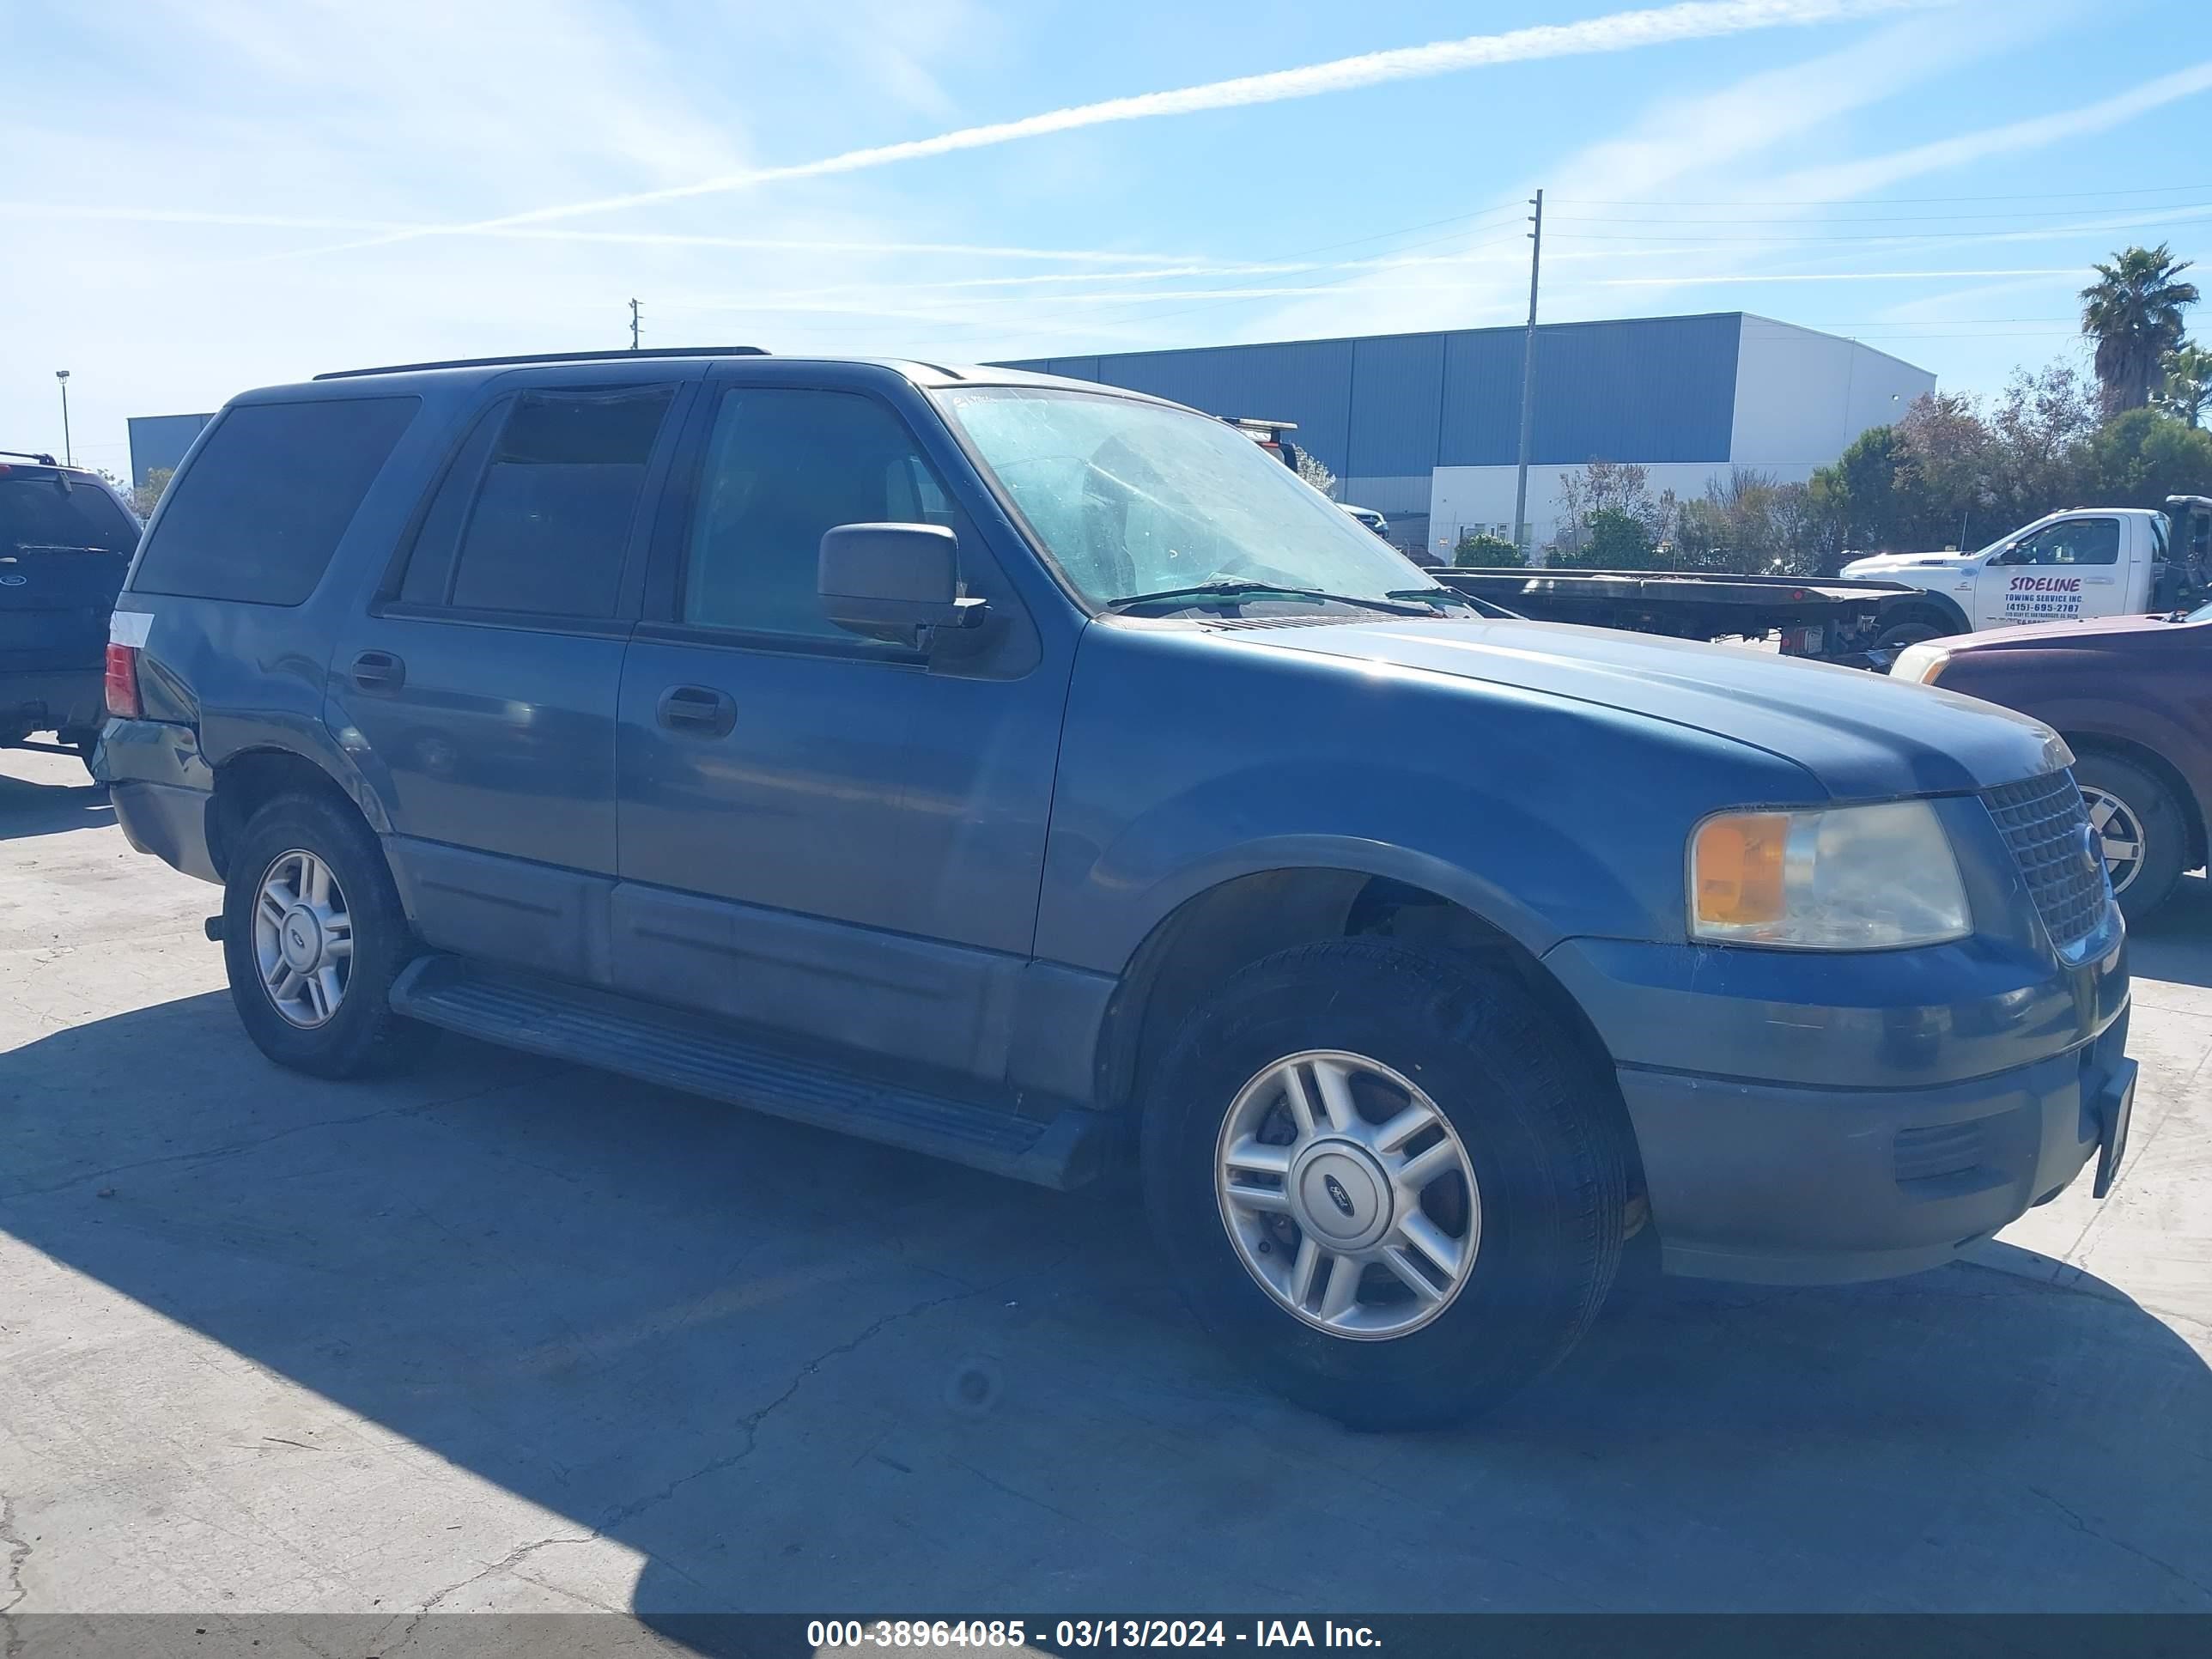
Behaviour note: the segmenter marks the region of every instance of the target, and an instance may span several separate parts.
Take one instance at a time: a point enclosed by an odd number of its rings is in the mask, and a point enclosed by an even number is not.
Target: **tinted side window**
[[[367,492],[420,404],[414,397],[245,405],[227,411],[168,495],[158,528],[147,545],[133,584],[137,592],[292,605],[303,602],[319,580]]]
[[[461,537],[447,598],[453,606],[586,618],[611,617],[617,608],[623,560],[653,447],[674,394],[673,386],[527,392],[516,398],[493,448]]]
[[[964,532],[943,485],[896,414],[875,399],[860,394],[783,388],[736,388],[725,393],[710,434],[686,557],[681,619],[704,625],[852,641],[854,637],[827,619],[818,597],[817,568],[821,536],[834,526],[865,522],[927,522]]]
[[[511,399],[501,398],[481,415],[452,459],[422,520],[397,598],[404,603],[438,606],[447,604],[455,556],[488,456],[510,411]]]
[[[2008,562],[2036,564],[2112,565],[2118,562],[2120,521],[2106,518],[2071,520],[2051,526],[2021,542]]]

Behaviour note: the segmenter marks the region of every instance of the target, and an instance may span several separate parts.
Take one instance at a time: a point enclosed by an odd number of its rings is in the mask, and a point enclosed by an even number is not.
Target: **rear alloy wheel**
[[[1399,1429],[1452,1422],[1497,1404],[1553,1365],[1577,1341],[1603,1302],[1620,1258],[1633,1146],[1611,1081],[1505,965],[1364,937],[1297,946],[1246,967],[1192,1015],[1146,1085],[1140,1160],[1147,1206],[1163,1249],[1198,1318],[1265,1382],[1301,1404],[1360,1429]]]
[[[294,848],[281,854],[269,865],[258,885],[253,905],[254,951],[263,985],[276,1012],[292,1024],[310,1030],[328,1023],[343,1002],[352,965],[352,922],[343,894],[326,864],[312,853]]]
[[[248,1033],[268,1058],[295,1070],[327,1078],[350,1077],[386,1069],[421,1047],[428,1029],[398,1018],[388,1005],[391,983],[416,949],[379,840],[349,804],[319,793],[282,796],[255,811],[229,854],[222,934],[233,1002]]]
[[[2079,757],[2073,771],[2101,848],[2116,899],[2130,923],[2148,916],[2169,897],[2183,872],[2187,828],[2174,794],[2160,779],[2131,761],[2094,752]]]

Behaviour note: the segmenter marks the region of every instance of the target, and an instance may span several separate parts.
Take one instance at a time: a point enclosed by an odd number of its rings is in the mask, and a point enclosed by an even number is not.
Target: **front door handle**
[[[727,735],[734,727],[736,714],[735,702],[727,694],[711,688],[696,685],[678,685],[663,691],[657,703],[657,721],[665,729],[689,736],[718,738]]]
[[[362,653],[353,660],[352,673],[356,684],[364,690],[396,690],[404,684],[405,672],[403,659],[389,653],[372,650]]]

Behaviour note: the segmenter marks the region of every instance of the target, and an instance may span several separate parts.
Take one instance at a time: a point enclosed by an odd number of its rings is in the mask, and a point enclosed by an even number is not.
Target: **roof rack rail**
[[[51,453],[0,450],[0,455],[15,457],[49,466],[59,465]]]
[[[322,373],[313,377],[317,381],[456,368],[495,367],[630,360],[768,355],[764,349],[749,345],[638,349],[631,348],[586,351],[514,355],[399,364]]]

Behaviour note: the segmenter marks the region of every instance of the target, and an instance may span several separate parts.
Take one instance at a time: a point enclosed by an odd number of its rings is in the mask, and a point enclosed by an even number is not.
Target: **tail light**
[[[105,667],[105,698],[107,713],[113,717],[135,720],[142,717],[142,707],[137,678],[137,647],[110,641],[106,647]]]

